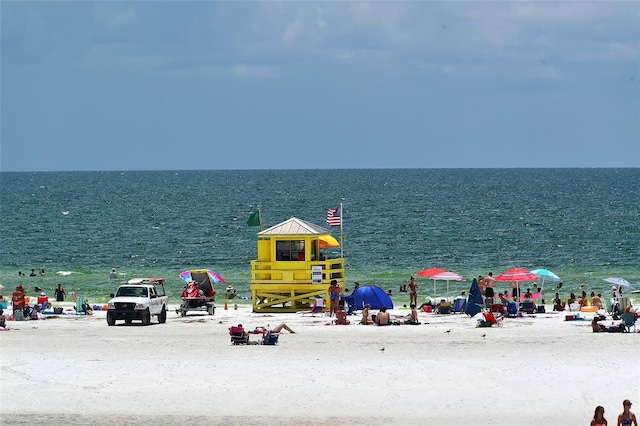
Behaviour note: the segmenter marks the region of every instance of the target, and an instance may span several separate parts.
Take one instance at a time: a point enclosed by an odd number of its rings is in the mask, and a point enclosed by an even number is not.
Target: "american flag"
[[[337,207],[339,208],[332,208],[328,209],[326,221],[329,226],[341,226],[341,207]]]

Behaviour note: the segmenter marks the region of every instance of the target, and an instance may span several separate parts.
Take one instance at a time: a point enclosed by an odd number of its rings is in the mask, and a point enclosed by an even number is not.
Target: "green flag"
[[[258,210],[250,214],[246,224],[249,226],[261,226],[260,215],[260,211]]]

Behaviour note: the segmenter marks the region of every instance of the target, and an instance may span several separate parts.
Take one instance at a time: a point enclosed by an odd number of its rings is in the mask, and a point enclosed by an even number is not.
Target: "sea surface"
[[[468,290],[472,277],[492,271],[496,275],[510,267],[547,268],[562,278],[561,296],[584,289],[610,295],[611,285],[602,279],[622,276],[640,289],[640,169],[399,169],[75,172],[0,172],[0,281],[5,295],[21,283],[32,296],[36,285],[52,296],[57,283],[95,303],[105,303],[123,279],[145,276],[165,277],[172,304],[177,303],[184,284],[178,274],[185,269],[214,269],[246,299],[250,294],[250,261],[256,258],[257,227],[246,226],[249,214],[259,206],[265,228],[294,216],[327,228],[339,239],[340,228],[325,225],[327,209],[343,204],[343,244],[348,288],[355,280],[393,290],[396,303],[408,303],[408,296],[397,289],[423,268],[438,267],[462,274],[467,281],[449,283],[449,295]],[[418,278],[420,299],[433,296],[433,281]],[[28,272],[45,270],[46,276],[20,277],[17,272]],[[558,283],[545,281],[545,293],[554,291]],[[446,282],[438,282],[437,296],[446,294]],[[111,268],[118,270],[118,280],[108,278]],[[245,299],[236,298],[237,303],[250,303]]]

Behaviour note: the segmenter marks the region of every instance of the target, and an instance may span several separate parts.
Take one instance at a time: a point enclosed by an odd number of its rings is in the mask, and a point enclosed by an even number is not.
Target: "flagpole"
[[[259,217],[260,226],[261,232],[263,229],[263,225],[261,211],[259,205],[257,208]]]
[[[344,215],[342,201],[340,204],[340,242],[341,254],[341,258],[344,259],[343,248],[343,231]]]

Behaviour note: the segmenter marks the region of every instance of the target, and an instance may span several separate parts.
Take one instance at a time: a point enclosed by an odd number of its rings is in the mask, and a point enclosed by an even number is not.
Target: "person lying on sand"
[[[278,333],[283,329],[287,330],[290,333],[295,334],[295,331],[294,331],[288,326],[284,323],[282,323],[270,330],[262,326],[259,326],[255,327],[254,331],[249,333],[256,334],[264,334],[268,331],[271,331],[271,333]]]

